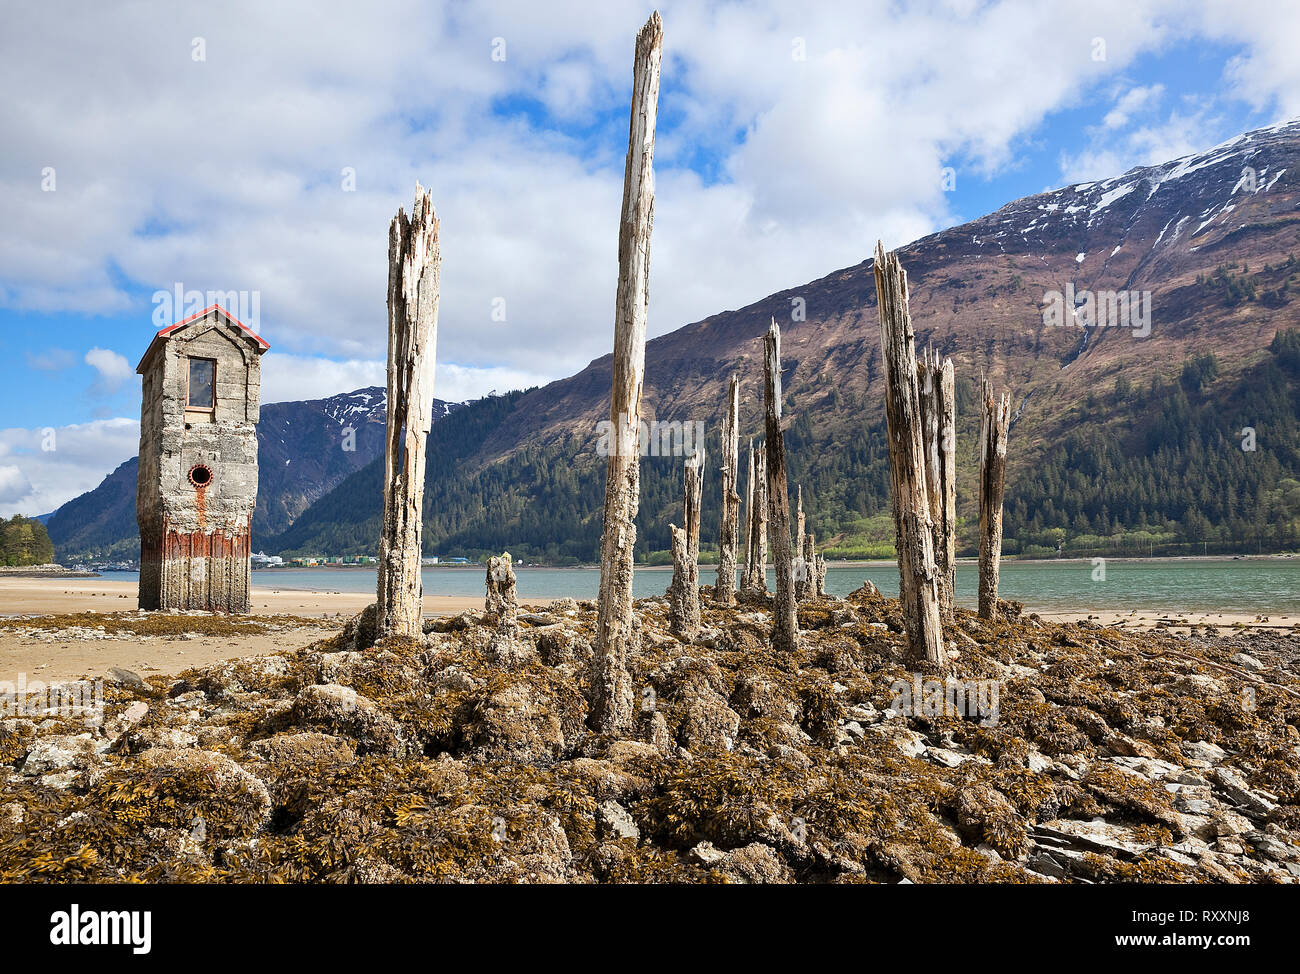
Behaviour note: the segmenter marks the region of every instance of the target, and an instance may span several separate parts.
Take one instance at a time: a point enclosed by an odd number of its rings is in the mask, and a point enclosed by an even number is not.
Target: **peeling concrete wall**
[[[256,503],[258,472],[257,426],[260,396],[260,346],[214,313],[156,344],[141,364],[143,396],[137,512],[141,535],[140,607],[146,609],[191,609],[239,613],[249,612],[251,583],[251,521]],[[216,360],[215,409],[208,411],[186,410],[190,357]]]

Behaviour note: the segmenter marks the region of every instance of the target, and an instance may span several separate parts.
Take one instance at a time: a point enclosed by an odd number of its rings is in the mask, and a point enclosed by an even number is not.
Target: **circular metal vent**
[[[212,483],[213,477],[213,472],[208,466],[201,464],[195,466],[189,471],[188,478],[190,483],[197,488],[206,488]]]

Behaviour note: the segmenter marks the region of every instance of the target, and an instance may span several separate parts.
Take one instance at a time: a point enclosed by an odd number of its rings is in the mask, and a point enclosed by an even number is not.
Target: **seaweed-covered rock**
[[[299,693],[293,705],[292,718],[298,726],[317,726],[355,741],[358,749],[364,753],[384,753],[394,757],[403,757],[419,751],[418,746],[406,739],[401,725],[377,706],[375,702],[352,689],[338,684],[310,685]]]
[[[678,744],[692,753],[716,750],[730,751],[734,747],[740,723],[739,715],[728,706],[725,699],[702,681],[696,684],[696,692],[690,695],[684,707],[684,712],[677,734]]]
[[[203,666],[172,680],[159,676],[107,683],[102,715],[44,710],[0,723],[0,882],[879,882],[1293,882],[1300,878],[1300,739],[1292,667],[1300,636],[1283,632],[1186,637],[1007,616],[990,624],[959,607],[952,627],[954,680],[993,685],[997,706],[992,714],[908,704],[896,688],[910,685],[898,602],[863,589],[845,601],[808,601],[800,649],[779,654],[770,643],[770,597],[726,608],[705,597],[700,641],[687,645],[672,637],[664,600],[640,600],[634,610],[641,648],[628,659],[637,720],[628,736],[594,734],[585,727],[596,605],[570,601],[518,612],[516,638],[536,653],[510,660],[493,650],[499,619],[474,612],[426,624],[425,638],[355,647],[360,627],[306,646]],[[167,634],[183,634],[190,617],[168,617]],[[1240,652],[1260,662],[1259,672],[1231,661]],[[196,615],[195,628],[209,631],[219,623]],[[103,615],[106,629],[135,623]]]

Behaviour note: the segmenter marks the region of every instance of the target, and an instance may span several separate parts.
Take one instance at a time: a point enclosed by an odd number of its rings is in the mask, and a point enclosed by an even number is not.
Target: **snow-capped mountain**
[[[255,538],[271,536],[288,528],[296,517],[317,499],[333,490],[346,477],[383,453],[386,416],[386,389],[371,387],[319,400],[267,404],[262,407],[259,429],[259,493],[253,528]],[[135,557],[130,549],[136,542],[135,498],[137,465],[133,458],[108,476],[98,488],[69,502],[51,516],[47,525],[61,559],[112,553],[117,557]],[[434,400],[433,418],[435,422],[463,404]]]

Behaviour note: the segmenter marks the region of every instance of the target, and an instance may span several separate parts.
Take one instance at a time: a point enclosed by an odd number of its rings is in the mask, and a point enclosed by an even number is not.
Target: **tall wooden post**
[[[797,484],[795,549],[797,553],[803,553],[806,531],[806,522],[802,498],[802,486]]]
[[[417,184],[413,211],[409,220],[401,208],[390,224],[388,295],[387,421],[384,492],[384,513],[379,550],[376,632],[379,639],[394,635],[418,639],[422,630],[422,519],[426,464],[425,448],[432,416],[440,273],[439,227],[429,193]]]
[[[892,490],[900,574],[900,598],[913,664],[940,667],[944,661],[941,618],[926,475],[914,335],[910,318],[906,273],[893,253],[886,255],[878,242],[874,264],[874,271],[881,328],[882,355],[886,381],[886,414],[888,423]]]
[[[670,524],[674,572],[669,594],[670,610],[670,626],[675,635],[686,641],[692,640],[699,633],[701,613],[698,585],[698,571],[700,522],[705,454],[701,443],[698,451],[685,462],[684,470],[683,511],[684,529]]]
[[[721,470],[722,488],[721,520],[719,538],[719,560],[714,597],[719,603],[729,606],[735,604],[740,496],[738,492],[738,433],[739,377],[733,374],[729,383],[728,404],[722,438],[723,462]]]
[[[926,456],[926,481],[931,517],[941,614],[945,622],[953,618],[955,587],[956,508],[955,483],[955,382],[952,358],[941,359],[933,350],[926,350],[919,365],[920,401]]]
[[[630,731],[632,723],[633,693],[626,660],[634,645],[632,582],[635,539],[635,519],[639,502],[639,434],[644,365],[650,242],[653,220],[653,159],[662,48],[662,22],[656,11],[637,34],[633,91],[619,239],[619,271],[616,300],[612,387],[610,416],[617,442],[608,459],[603,521],[601,577],[589,722],[595,731],[610,734]]]
[[[767,592],[766,573],[768,536],[768,502],[767,498],[766,453],[761,448],[757,453],[753,453],[751,441],[751,463],[749,493],[749,512],[746,574],[743,585],[746,590],[759,593]]]
[[[799,641],[790,514],[783,434],[781,427],[782,397],[779,329],[774,318],[765,337],[765,438],[767,469],[768,508],[770,517],[775,575],[775,595],[773,641],[774,648],[780,651],[794,651],[798,649]]]
[[[998,617],[997,602],[1001,551],[1004,481],[1011,402],[1010,393],[1004,393],[995,400],[991,384],[986,380],[984,384],[983,411],[980,441],[980,528],[978,616],[993,621]]]

